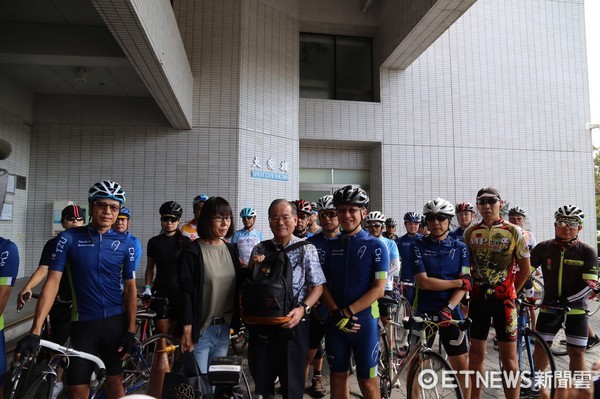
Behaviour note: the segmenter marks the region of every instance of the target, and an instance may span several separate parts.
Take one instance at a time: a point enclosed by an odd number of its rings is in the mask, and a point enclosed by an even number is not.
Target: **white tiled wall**
[[[382,142],[382,204],[385,215],[398,217],[408,210],[420,210],[424,202],[438,195],[452,201],[473,200],[477,190],[485,185],[498,185],[507,200],[526,209],[530,215],[530,224],[538,239],[552,238],[552,214],[561,204],[572,203],[581,206],[593,221],[595,214],[591,139],[584,128],[589,116],[582,0],[556,2],[547,0],[507,1],[479,0],[415,62],[406,70],[381,70],[381,104],[302,99],[300,103],[300,138],[360,141],[372,140]],[[587,242],[595,242],[595,230],[591,221],[582,233]]]
[[[6,169],[9,174],[25,176],[27,179],[27,186],[25,190],[15,189],[15,193],[6,193],[5,202],[13,205],[12,221],[0,221],[0,236],[15,242],[19,249],[22,260],[28,249],[26,237],[32,232],[31,226],[27,224],[28,213],[27,202],[31,186],[31,180],[29,179],[30,163],[30,158],[29,154],[31,138],[31,125],[29,121],[24,120],[20,117],[4,109],[0,108],[0,138],[10,142],[12,149],[10,156],[4,160],[0,160],[0,169]],[[25,263],[21,260],[19,276],[23,276]]]

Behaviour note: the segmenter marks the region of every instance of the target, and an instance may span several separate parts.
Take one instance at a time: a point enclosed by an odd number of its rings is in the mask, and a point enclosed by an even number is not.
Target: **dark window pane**
[[[373,101],[372,64],[372,41],[368,38],[362,38],[300,33],[300,97],[362,101]]]
[[[373,100],[372,83],[371,56],[371,40],[366,38],[336,37],[336,67],[337,89],[336,98],[340,100],[369,101]]]
[[[335,50],[334,37],[322,35],[301,34],[300,39],[300,97],[311,98],[335,99]]]

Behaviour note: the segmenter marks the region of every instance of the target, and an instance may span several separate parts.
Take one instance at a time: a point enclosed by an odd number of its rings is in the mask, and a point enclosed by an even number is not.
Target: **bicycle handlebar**
[[[28,302],[30,298],[38,299],[39,301],[40,295],[39,293],[31,293],[31,294],[28,292],[23,295],[23,298],[24,302]],[[72,300],[63,300],[59,298],[61,297],[57,295],[54,301],[54,304],[72,304]],[[20,312],[24,306],[25,305],[18,304],[17,307],[17,312]]]
[[[47,340],[41,339],[40,342],[40,347],[44,347],[63,354],[64,355],[70,357],[78,357],[92,362],[96,364],[99,370],[98,375],[98,380],[103,379],[106,374],[106,367],[104,362],[98,357],[94,355],[57,344]]]
[[[557,306],[531,303],[525,300],[520,299],[516,299],[517,305],[535,308],[543,309],[547,309],[554,310],[560,312],[568,313],[571,309],[570,307],[566,306],[560,306],[562,305]]]

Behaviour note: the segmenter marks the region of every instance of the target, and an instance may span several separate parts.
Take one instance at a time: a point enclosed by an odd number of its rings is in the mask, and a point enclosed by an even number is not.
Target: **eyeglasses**
[[[106,202],[94,202],[94,205],[98,207],[99,209],[104,210],[111,209],[109,210],[113,213],[116,213],[120,211],[121,207],[120,205],[112,204],[110,204]]]
[[[580,222],[574,221],[558,220],[560,221],[556,221],[556,226],[561,228],[568,227],[574,229],[579,228],[580,224],[578,223]]]
[[[228,215],[222,216],[224,215],[221,215],[217,216],[212,216],[212,220],[217,222],[221,223],[224,221],[230,221],[231,219],[232,218]]]
[[[291,215],[282,215],[284,216],[279,216],[269,217],[269,222],[274,223],[278,223],[282,220],[285,224],[286,223],[293,219],[293,216]]]
[[[378,228],[376,229],[382,228],[383,225],[378,223],[369,223],[371,224],[367,224],[367,228]]]
[[[332,210],[329,210],[325,211],[320,211],[319,213],[319,217],[323,218],[327,218],[332,219],[336,217],[337,217],[337,215],[336,211]]]
[[[476,203],[479,205],[484,205],[488,204],[490,205],[494,205],[500,201],[496,198],[491,197],[489,198],[485,198],[477,199]]]
[[[360,208],[348,208],[344,209],[336,209],[336,212],[338,215],[347,213],[350,214],[354,214],[359,212],[360,210]]]
[[[442,222],[448,219],[448,217],[444,215],[440,214],[426,214],[425,217],[426,221],[431,221],[436,220],[440,222]]]
[[[305,220],[309,219],[310,215],[309,215],[305,213],[300,213],[296,216],[298,216],[298,219]]]
[[[174,216],[161,216],[160,221],[161,219],[161,222],[167,222],[176,223],[180,219]]]
[[[85,220],[81,217],[68,217],[70,218],[65,218],[65,220],[72,222],[81,221]]]

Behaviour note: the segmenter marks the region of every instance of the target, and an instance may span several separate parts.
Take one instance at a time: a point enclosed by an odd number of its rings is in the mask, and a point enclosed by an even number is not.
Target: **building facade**
[[[94,0],[76,15],[65,13],[28,13],[7,7],[0,53],[0,136],[12,143],[13,153],[0,166],[27,182],[6,196],[12,206],[11,221],[0,221],[0,235],[16,241],[24,255],[20,275],[29,275],[35,269],[43,244],[51,234],[53,201],[68,200],[85,205],[87,188],[98,179],[114,179],[127,191],[127,205],[133,212],[131,231],[144,243],[159,232],[158,206],[169,199],[181,203],[188,218],[192,217],[192,197],[201,193],[224,196],[237,211],[249,205],[257,209],[259,229],[268,232],[267,207],[274,198],[314,197],[346,183],[360,184],[369,190],[373,209],[399,219],[407,210],[419,211],[427,200],[439,196],[454,202],[473,200],[479,187],[497,185],[508,202],[528,210],[531,228],[539,239],[552,238],[552,212],[561,205],[571,203],[581,206],[591,220],[595,219],[592,146],[585,124],[589,121],[589,112],[583,0],[430,1],[392,0],[161,0]],[[371,99],[364,101],[323,98],[303,76],[303,34],[320,35],[324,38],[368,38],[371,44]],[[360,64],[351,57],[337,62],[336,79]],[[24,30],[37,32],[37,39],[15,45],[8,39]],[[62,26],[63,33],[47,32],[47,43],[39,38],[49,24]],[[582,238],[592,243],[596,232],[589,222]],[[95,41],[77,42],[91,34]],[[89,28],[79,33],[84,20]]]

